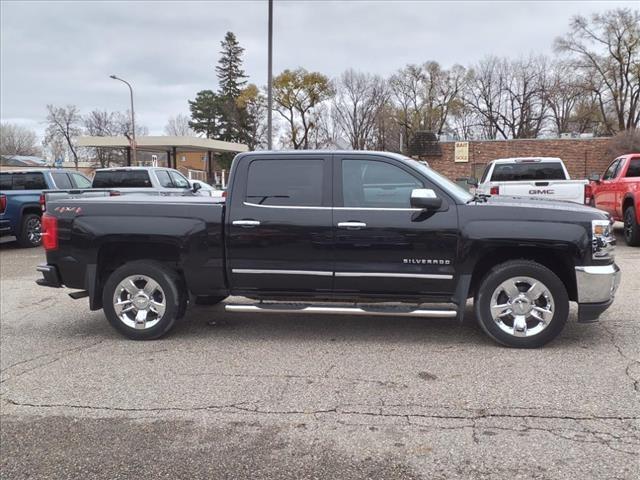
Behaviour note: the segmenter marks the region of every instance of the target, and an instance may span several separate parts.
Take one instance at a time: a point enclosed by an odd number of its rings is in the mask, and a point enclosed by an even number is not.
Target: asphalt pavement
[[[640,248],[628,248],[620,241],[616,259],[624,274],[615,303],[596,324],[576,324],[576,307],[561,337],[540,350],[515,350],[495,345],[476,324],[469,304],[463,325],[451,320],[379,317],[311,316],[224,313],[222,306],[194,307],[166,339],[136,343],[118,335],[99,312],[90,312],[86,299],[74,301],[64,291],[35,286],[35,266],[45,258],[42,249],[18,249],[13,243],[0,244],[0,476],[4,479],[165,479],[365,479],[563,479],[635,479],[640,478]]]

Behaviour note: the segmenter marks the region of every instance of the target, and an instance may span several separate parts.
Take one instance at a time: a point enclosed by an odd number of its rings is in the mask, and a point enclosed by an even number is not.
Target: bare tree
[[[570,54],[574,67],[581,75],[584,86],[595,94],[606,129],[610,134],[627,129],[637,128],[640,124],[640,11],[628,9],[618,9],[594,14],[588,19],[580,15],[573,17],[570,26],[570,32],[556,40],[555,46],[557,51]]]
[[[319,106],[333,95],[331,83],[327,77],[317,72],[309,72],[302,67],[294,71],[286,70],[273,79],[275,109],[284,119],[288,128],[286,141],[295,149],[309,149],[310,132],[315,128],[317,122],[316,111]]]
[[[164,128],[165,135],[172,136],[194,136],[196,132],[194,132],[189,125],[190,118],[186,115],[182,114],[177,115],[169,118],[167,124]]]
[[[121,126],[116,114],[112,112],[94,110],[83,118],[83,124],[86,130],[86,133],[92,136],[115,136],[121,134]],[[100,167],[109,167],[111,163],[117,162],[120,163],[122,159],[122,153],[119,149],[103,148],[92,148],[93,157],[98,161]]]
[[[409,65],[399,71],[391,77],[390,84],[398,109],[397,121],[402,126],[405,140],[404,144],[408,145],[411,137],[416,131],[424,130],[442,134],[453,110],[460,108],[462,104],[461,99],[462,88],[466,73],[463,67],[456,65],[449,70],[443,69],[436,61],[425,62],[422,66]]]
[[[386,84],[381,77],[357,72],[351,69],[343,73],[336,83],[336,94],[333,100],[333,117],[337,126],[347,137],[353,149],[361,150],[365,149],[373,143],[373,136],[379,109],[386,103],[389,94]]]
[[[73,105],[68,105],[65,107],[57,107],[53,105],[47,105],[48,114],[46,119],[47,125],[45,137],[45,144],[56,143],[63,143],[71,154],[76,167],[78,169],[78,157],[75,139],[81,132],[81,117],[77,106]]]
[[[4,122],[0,124],[0,154],[9,156],[14,155],[24,155],[29,156],[42,154],[41,150],[37,144],[37,137],[35,132],[23,126],[16,124]]]
[[[536,138],[543,129],[546,114],[546,101],[545,97],[547,60],[543,57],[531,57],[527,59],[512,61],[489,56],[471,69],[465,95],[466,106],[477,116],[482,137],[490,139],[503,138]]]
[[[242,89],[236,101],[241,120],[240,124],[249,149],[252,150],[263,148],[267,145],[267,120],[266,116],[267,110],[267,104],[265,96],[255,84],[249,84]]]

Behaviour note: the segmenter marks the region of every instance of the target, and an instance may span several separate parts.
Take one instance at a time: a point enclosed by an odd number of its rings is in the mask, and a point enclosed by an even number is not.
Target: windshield
[[[403,157],[411,164],[411,166],[422,173],[443,189],[461,203],[466,203],[475,198],[465,189],[441,174],[419,162],[407,157]]]

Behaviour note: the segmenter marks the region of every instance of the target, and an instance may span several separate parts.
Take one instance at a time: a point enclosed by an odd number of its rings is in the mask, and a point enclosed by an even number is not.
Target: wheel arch
[[[102,292],[107,279],[111,273],[121,266],[134,261],[147,260],[164,264],[176,272],[181,282],[185,285],[184,273],[181,267],[181,250],[175,243],[167,242],[130,241],[115,240],[103,243],[97,251],[96,264],[93,268],[88,268],[88,277],[86,281],[90,295],[90,309],[95,310],[102,308]]]
[[[484,250],[473,267],[468,297],[475,297],[481,280],[491,268],[495,266],[511,260],[529,260],[540,264],[548,268],[558,276],[565,286],[570,300],[577,301],[577,287],[575,273],[575,265],[573,259],[564,253],[550,248],[540,247],[528,247],[494,247]]]

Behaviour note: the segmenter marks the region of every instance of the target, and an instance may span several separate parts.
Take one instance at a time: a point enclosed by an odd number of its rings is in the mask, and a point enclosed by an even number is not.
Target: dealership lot
[[[569,325],[557,340],[539,350],[513,350],[494,345],[478,328],[469,307],[463,326],[453,321],[379,317],[297,316],[228,314],[220,307],[195,307],[168,338],[151,342],[132,342],[117,335],[100,312],[90,312],[86,300],[72,301],[64,291],[37,287],[35,266],[44,259],[42,249],[19,249],[9,243],[0,245],[1,291],[1,469],[5,478],[116,478],[130,476],[141,478],[524,478],[638,478],[640,465],[640,248],[628,248],[619,237],[617,260],[624,274],[615,303],[596,324],[578,325],[573,310]]]

